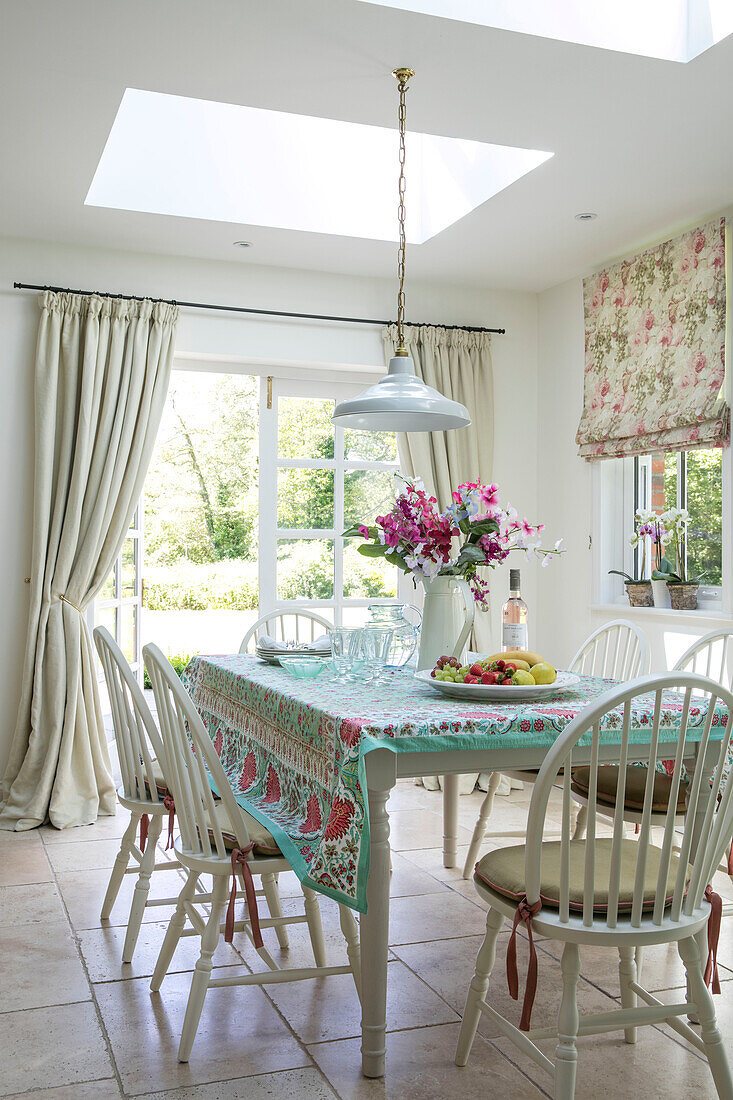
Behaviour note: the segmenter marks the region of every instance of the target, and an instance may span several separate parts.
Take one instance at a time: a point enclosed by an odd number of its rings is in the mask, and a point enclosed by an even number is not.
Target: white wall
[[[575,436],[582,408],[584,360],[584,331],[582,280],[577,278],[540,294],[538,302],[538,506],[541,514],[548,517],[548,537],[553,541],[563,535],[569,552],[543,572],[538,593],[536,648],[561,665],[570,660],[585,636],[604,622],[617,617],[633,618],[648,635],[652,649],[652,670],[668,669],[694,639],[722,625],[733,625],[731,616],[630,608],[625,602],[616,607],[594,602],[594,570],[599,569],[597,547],[588,548],[591,533],[598,543],[601,535],[621,546],[630,532],[618,529],[615,516],[603,515],[597,485],[611,471],[605,462],[594,479],[591,465],[578,457]]]
[[[28,577],[31,546],[33,485],[33,355],[38,311],[35,294],[11,290],[13,280],[197,301],[378,318],[393,316],[395,289],[392,281],[253,266],[245,262],[219,263],[59,246],[33,241],[0,240],[0,329],[2,333],[0,423],[0,512],[4,525],[1,556],[3,582],[0,589],[0,773],[4,764],[17,710],[28,605]],[[537,493],[537,299],[535,295],[408,283],[408,315],[421,321],[506,327],[507,334],[494,337],[493,356],[495,387],[495,466],[493,475],[513,504],[530,518],[546,518],[550,512]],[[184,356],[221,355],[226,361],[315,362],[336,365],[377,367],[383,361],[379,329],[318,323],[253,319],[238,315],[183,311],[176,350]],[[535,566],[526,566],[523,585],[529,604],[535,607]],[[502,604],[507,588],[506,570],[501,571],[494,586],[496,606]]]

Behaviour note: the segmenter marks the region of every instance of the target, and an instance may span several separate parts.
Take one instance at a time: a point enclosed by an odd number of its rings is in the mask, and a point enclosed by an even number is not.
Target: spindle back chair
[[[225,985],[256,985],[351,973],[358,991],[360,979],[358,933],[353,913],[340,905],[341,928],[346,941],[348,966],[327,966],[317,894],[304,886],[305,915],[283,916],[277,896],[276,875],[292,868],[260,821],[239,806],[214,746],[192,700],[172,666],[156,645],[143,647],[144,662],[152,683],[179,821],[180,836],[175,845],[176,857],[189,873],[169,925],[151,981],[151,990],[158,992],[181,936],[200,935],[201,953],[193,975],[178,1053],[179,1061],[188,1061],[208,989]],[[281,970],[264,944],[261,929],[281,928],[306,921],[308,925],[316,966],[308,968]],[[244,931],[269,969],[265,972],[212,978],[212,958],[222,932],[229,941],[235,931]],[[260,875],[272,917],[260,918],[252,875]],[[247,919],[234,921],[237,873],[241,876],[247,905]],[[200,874],[213,875],[212,893],[194,896],[194,884]],[[210,905],[208,919],[195,907],[203,901]],[[226,924],[221,923],[228,897],[229,901]],[[184,929],[187,918],[193,927]],[[215,799],[212,784],[221,801]],[[257,854],[264,849],[272,854]]]
[[[244,636],[239,649],[240,653],[254,652],[259,636],[267,634],[277,641],[304,644],[311,642],[324,633],[330,631],[333,624],[317,613],[309,609],[301,608],[297,609],[279,609],[262,616],[248,629]]]
[[[651,657],[649,642],[643,632],[630,620],[618,619],[607,623],[592,633],[583,643],[571,662],[569,671],[588,676],[609,677],[627,681],[635,676],[646,675],[650,671]],[[463,877],[467,879],[471,878],[480,847],[487,832],[487,822],[493,808],[496,791],[502,774],[531,786],[534,782],[537,772],[533,770],[514,770],[505,772],[496,771],[490,775],[487,793],[482,803],[464,864]],[[493,836],[525,836],[524,830],[513,830],[489,834]],[[582,808],[579,814],[582,829],[583,813]]]
[[[701,970],[700,947],[709,918],[720,900],[706,888],[733,833],[733,782],[724,775],[733,718],[733,693],[713,681],[686,671],[639,678],[613,689],[583,710],[556,740],[539,771],[530,804],[526,844],[489,853],[477,865],[475,880],[478,893],[490,905],[486,935],[468,997],[455,1061],[465,1065],[482,1011],[532,1059],[555,1076],[555,1097],[570,1100],[574,1094],[578,1035],[623,1029],[628,1043],[636,1040],[636,1026],[665,1021],[707,1057],[720,1096],[733,1098],[733,1084],[712,1001]],[[498,933],[506,916],[527,924],[533,953],[532,931],[565,942],[562,960],[563,989],[557,1027],[528,1030],[531,1005],[526,999],[521,1030],[515,1027],[485,1002]],[[618,948],[622,1009],[578,1019],[577,1000],[580,943]],[[676,941],[689,978],[686,1002],[664,1005],[637,982],[635,952],[637,946]],[[652,844],[653,771],[661,753],[668,759],[674,750],[673,789],[678,792],[686,759],[695,754],[688,792],[688,809],[678,855],[674,850],[676,818],[673,798],[664,825],[661,846]],[[608,729],[619,744],[620,794],[611,837],[597,837],[596,793],[601,759],[602,730]],[[631,745],[648,765],[638,841],[624,838],[623,789]],[[572,840],[571,771],[579,755],[590,757],[590,789],[586,840]],[[553,843],[542,840],[550,795],[559,781],[563,790],[561,840]],[[539,1050],[533,1039],[558,1037],[554,1063]],[[679,1018],[694,1013],[701,1023],[701,1037]],[[632,725],[635,704],[644,705],[649,721]],[[641,749],[632,731],[645,728],[649,742]],[[660,731],[680,725],[674,737]]]
[[[102,906],[101,919],[108,920],[126,873],[137,875],[121,960],[127,964],[132,960],[145,908],[149,905],[175,905],[177,897],[156,899],[152,904],[148,899],[151,875],[156,870],[176,870],[175,862],[155,862],[156,848],[164,818],[170,818],[170,805],[165,804],[167,792],[164,750],[156,725],[138,682],[120,648],[106,628],[98,626],[92,633],[107,684],[122,782],[118,797],[120,804],[130,811],[130,822],[122,838]],[[139,824],[141,828],[140,847],[134,842]]]

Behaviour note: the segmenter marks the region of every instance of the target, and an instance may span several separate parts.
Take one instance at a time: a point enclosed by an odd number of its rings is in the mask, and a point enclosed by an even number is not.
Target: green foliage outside
[[[144,606],[152,610],[254,610],[259,606],[257,569],[259,429],[258,380],[248,376],[181,373],[173,378],[145,489],[145,543]],[[334,470],[280,468],[278,475],[277,527],[296,530],[333,528]],[[286,397],[278,401],[278,453],[281,458],[327,460],[334,459],[333,401]],[[330,540],[280,540],[278,555],[278,599],[324,599],[333,597],[333,546]],[[344,526],[370,520],[390,506],[395,496],[394,478],[388,470],[347,470],[344,480]],[[347,596],[367,598],[396,595],[394,570],[364,559],[348,548],[344,561],[344,591]],[[397,461],[393,434],[348,431],[344,439],[347,462]]]
[[[716,586],[722,585],[722,451],[718,448],[707,450],[693,450],[686,452],[685,506],[690,514],[687,543],[687,576],[695,576],[705,573],[702,584]],[[667,508],[677,505],[677,453],[670,453],[665,456],[665,495]]]
[[[187,654],[175,654],[168,655],[168,659],[177,674],[180,677],[190,661],[192,656]],[[152,689],[152,684],[150,680],[147,668],[144,668],[144,687],[147,689]]]

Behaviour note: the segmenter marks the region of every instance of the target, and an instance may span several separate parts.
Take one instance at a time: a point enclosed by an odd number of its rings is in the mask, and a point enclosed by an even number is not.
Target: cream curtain
[[[438,327],[407,325],[405,329],[405,344],[419,378],[449,398],[466,406],[473,421],[468,428],[445,432],[399,434],[398,441],[401,466],[404,475],[421,477],[429,491],[435,495],[441,508],[450,504],[452,490],[459,484],[479,478],[485,482],[490,482],[493,464],[493,383],[490,334]],[[490,615],[478,613],[473,644],[477,648],[487,652],[491,642]],[[393,355],[397,342],[397,327],[393,325],[382,330],[386,362]]]
[[[59,829],[92,823],[99,814],[114,814],[116,802],[100,708],[92,646],[84,612],[105,581],[120,550],[142,489],[167,390],[178,310],[172,305],[45,292],[40,298],[41,314],[36,357],[36,463],[30,609],[20,706],[0,803],[0,829],[27,830],[49,819]]]

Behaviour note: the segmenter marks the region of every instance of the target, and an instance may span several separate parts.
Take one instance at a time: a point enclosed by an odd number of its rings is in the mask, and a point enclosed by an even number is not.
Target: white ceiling
[[[554,152],[556,156],[438,235],[408,252],[409,277],[424,281],[539,291],[733,204],[733,38],[726,39],[686,65],[618,53],[346,0],[99,0],[0,0],[2,35],[0,42],[0,233],[11,236],[240,262],[392,277],[396,264],[391,243],[84,206],[84,200],[126,87],[385,126],[395,125],[396,95],[391,69],[406,64],[417,70],[408,95],[408,127],[416,131]],[[599,213],[596,221],[578,224],[573,215],[588,210]],[[235,250],[232,241],[252,240],[253,249]],[[43,279],[43,271],[21,275]]]

